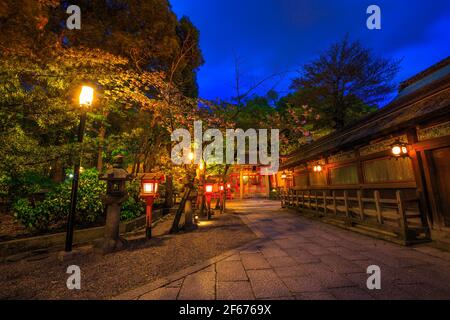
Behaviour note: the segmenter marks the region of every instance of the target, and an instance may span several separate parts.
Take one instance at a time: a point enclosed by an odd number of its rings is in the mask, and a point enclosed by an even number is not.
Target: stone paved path
[[[188,269],[153,284],[149,284],[118,297],[125,299],[179,299],[183,300],[236,299],[450,299],[450,253],[425,245],[412,248],[407,248],[383,241],[374,239],[316,221],[312,221],[302,217],[287,209],[281,209],[279,203],[274,201],[251,200],[242,202],[232,202],[228,204],[259,237],[260,239],[244,248],[238,249],[199,265]],[[367,289],[366,282],[368,277],[366,270],[369,265],[378,265],[381,269],[382,290],[372,291]]]

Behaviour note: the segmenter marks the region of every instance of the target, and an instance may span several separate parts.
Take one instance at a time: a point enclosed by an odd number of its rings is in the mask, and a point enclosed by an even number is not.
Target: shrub
[[[26,227],[32,231],[47,231],[53,227],[57,227],[65,222],[70,209],[70,201],[72,180],[68,179],[63,183],[59,185],[52,191],[48,193],[43,201],[32,204],[26,199],[19,199],[13,207],[14,212],[16,219]],[[96,169],[88,169],[81,173],[78,192],[77,210],[76,221],[81,224],[92,223],[98,220],[99,216],[103,215],[103,205],[101,197],[106,192],[106,186],[105,182],[98,179],[98,173]]]
[[[146,204],[139,196],[139,192],[140,185],[139,181],[133,181],[127,185],[127,191],[129,196],[127,200],[122,204],[121,211],[121,215],[120,219],[123,221],[129,221],[134,219],[138,217],[144,213]]]

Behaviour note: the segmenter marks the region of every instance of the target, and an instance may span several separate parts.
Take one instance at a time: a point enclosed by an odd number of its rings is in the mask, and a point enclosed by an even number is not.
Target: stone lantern
[[[104,203],[107,207],[106,223],[105,228],[104,240],[102,249],[104,254],[122,248],[123,243],[119,236],[120,213],[121,209],[121,204],[127,200],[128,196],[126,189],[126,181],[131,180],[131,175],[124,169],[123,162],[123,155],[119,155],[115,157],[113,167],[107,170],[106,174],[100,176],[100,180],[105,180],[107,184],[107,190],[106,194],[103,198]]]

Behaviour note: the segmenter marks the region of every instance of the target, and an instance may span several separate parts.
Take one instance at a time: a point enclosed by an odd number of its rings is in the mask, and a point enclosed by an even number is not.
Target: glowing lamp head
[[[226,187],[227,185],[227,189],[231,189],[231,184],[229,183],[227,183]]]
[[[213,191],[213,185],[211,184],[206,184],[205,187],[205,193],[207,194],[211,194]]]
[[[399,146],[395,146],[392,148],[392,152],[394,156],[400,156],[402,152],[401,147]]]
[[[193,161],[194,160],[194,156],[195,157],[193,152],[190,152],[188,155],[188,157],[189,161]]]
[[[284,171],[281,176],[281,179],[286,179],[287,177],[286,173]]]
[[[87,86],[83,86],[79,97],[79,104],[82,106],[91,106],[93,101],[94,93],[94,89],[91,87]]]
[[[406,144],[398,141],[392,145],[391,151],[393,156],[396,157],[404,157],[408,156],[408,149]]]
[[[219,191],[224,191],[224,186],[222,185],[220,185],[219,189],[221,190]]]
[[[144,180],[142,183],[142,194],[145,196],[153,196],[157,194],[158,188],[158,181],[154,180]]]

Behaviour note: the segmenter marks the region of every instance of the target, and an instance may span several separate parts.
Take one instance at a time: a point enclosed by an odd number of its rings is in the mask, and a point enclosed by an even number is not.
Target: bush
[[[26,227],[32,231],[48,231],[50,228],[57,227],[66,222],[67,216],[70,209],[70,201],[72,180],[68,179],[63,183],[59,185],[52,191],[48,193],[43,201],[32,204],[26,199],[20,199],[14,204],[13,208],[16,219]],[[101,197],[106,192],[106,183],[98,179],[98,173],[96,169],[88,169],[81,173],[78,192],[76,223],[86,224],[96,222],[103,213],[103,205]]]
[[[127,200],[122,204],[121,211],[121,218],[120,216],[121,221],[129,221],[134,219],[138,217],[144,213],[146,204],[139,196],[139,191],[140,185],[139,181],[133,181],[127,185],[127,191],[129,196]]]

